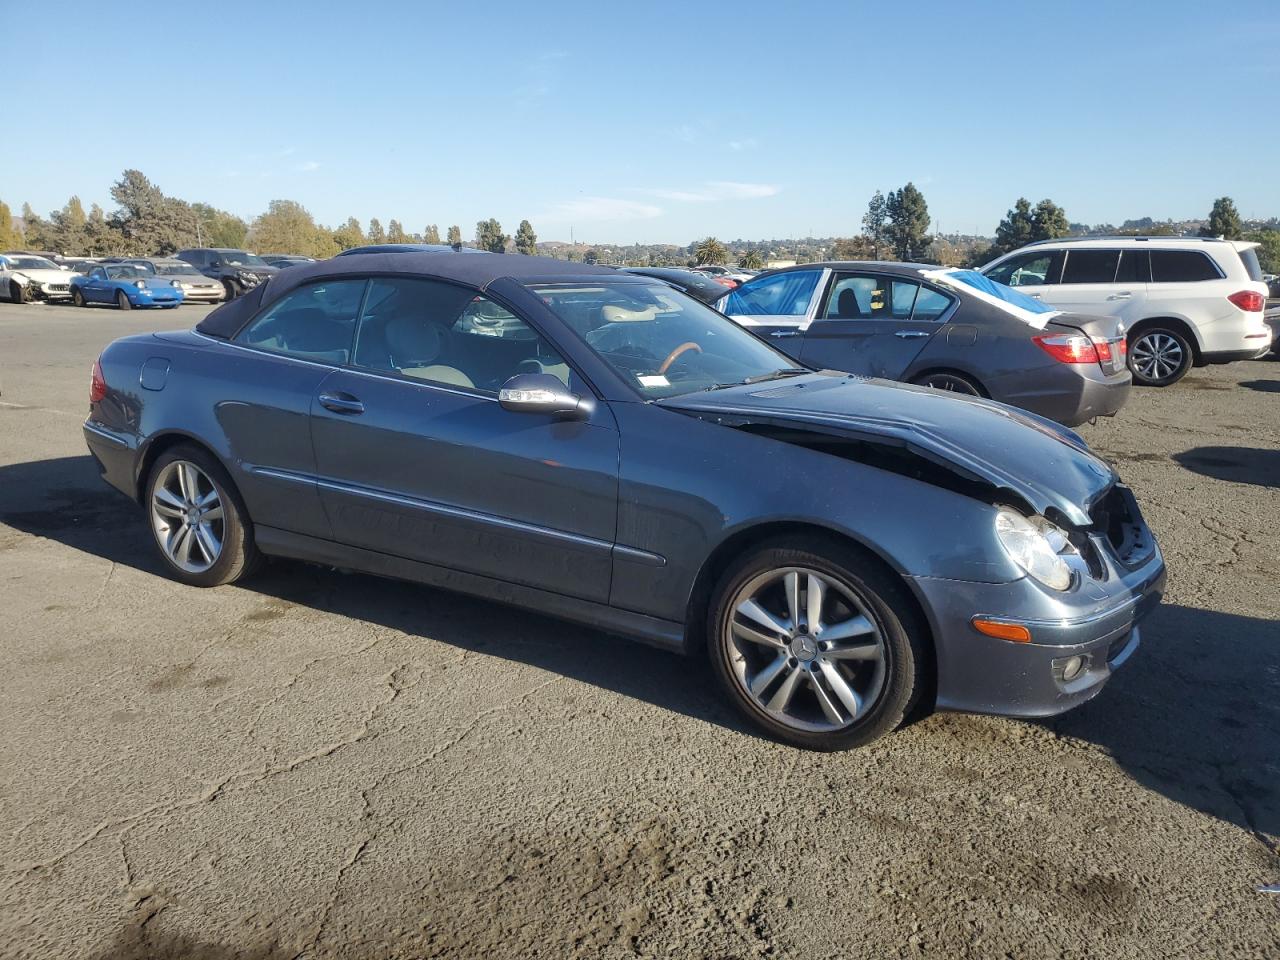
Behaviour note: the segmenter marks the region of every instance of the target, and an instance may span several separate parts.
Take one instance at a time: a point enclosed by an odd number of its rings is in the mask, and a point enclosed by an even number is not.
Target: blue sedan
[[[92,303],[113,304],[119,309],[126,310],[136,307],[176,307],[183,302],[184,293],[177,282],[157,275],[143,266],[132,264],[105,264],[93,268],[85,275],[76,275],[70,280],[72,301],[77,306],[85,307]]]

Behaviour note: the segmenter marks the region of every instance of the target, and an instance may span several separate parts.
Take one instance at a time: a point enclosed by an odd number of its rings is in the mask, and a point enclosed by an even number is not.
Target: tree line
[[[140,171],[129,169],[110,188],[116,207],[110,214],[94,203],[87,214],[78,196],[72,196],[64,207],[42,218],[27,203],[21,207],[21,225],[16,224],[10,207],[0,199],[0,250],[23,249],[53,252],[69,256],[162,255],[192,247],[244,248],[257,253],[291,253],[324,259],[356,246],[381,243],[442,243],[438,225],[429,223],[422,232],[408,232],[400,221],[392,218],[385,227],[378,218],[370,218],[367,229],[353,216],[336,228],[318,224],[307,209],[293,200],[273,200],[266,211],[250,221],[208,205],[168,196]],[[498,220],[491,218],[476,223],[474,247],[491,252],[537,253],[537,236],[529,220],[521,220],[514,237],[505,235]],[[445,242],[455,247],[463,246],[461,226],[448,226]]]

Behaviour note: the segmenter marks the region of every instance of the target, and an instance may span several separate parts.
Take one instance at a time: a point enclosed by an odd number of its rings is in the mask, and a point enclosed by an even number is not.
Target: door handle
[[[1042,294],[1038,293],[1030,293],[1026,295],[1034,299],[1039,300],[1042,298]]]
[[[364,413],[364,406],[362,402],[349,395],[321,394],[318,399],[321,405],[332,412],[348,415],[357,415]]]
[[[784,330],[782,331],[773,331],[769,333],[769,336],[773,338],[794,337],[799,335],[799,331],[788,331]]]
[[[1127,291],[1121,292],[1110,295],[1107,298],[1108,301],[1122,300],[1131,298],[1131,293]]]
[[[930,335],[925,331],[903,330],[895,331],[895,336],[902,339],[910,339],[923,338]]]

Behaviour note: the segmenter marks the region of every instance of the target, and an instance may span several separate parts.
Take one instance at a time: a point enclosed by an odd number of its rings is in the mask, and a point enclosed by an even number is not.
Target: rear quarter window
[[[1221,274],[1215,264],[1206,254],[1196,251],[1172,250],[1154,250],[1150,251],[1152,283],[1195,282],[1220,279]]]
[[[1265,278],[1258,258],[1256,249],[1251,248],[1239,251],[1239,255],[1242,262],[1250,279],[1254,281],[1261,281]]]

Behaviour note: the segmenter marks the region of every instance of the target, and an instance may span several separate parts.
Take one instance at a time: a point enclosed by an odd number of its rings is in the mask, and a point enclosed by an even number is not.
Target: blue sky
[[[469,238],[477,220],[495,215],[509,232],[529,217],[541,238],[686,243],[701,236],[761,238],[856,233],[869,195],[913,181],[924,191],[938,230],[987,233],[1019,195],[1057,200],[1077,222],[1206,215],[1214,197],[1231,194],[1245,216],[1280,216],[1280,134],[1275,93],[1280,83],[1280,3],[988,3],[555,3],[227,2],[214,3],[59,3],[55,29],[35,29],[40,5],[10,9],[26,21],[20,79],[9,75],[10,108],[30,102],[29,120],[0,136],[0,199],[47,213],[73,194],[110,208],[109,186],[127,166],[139,168],[168,193],[253,217],[276,197],[301,201],[322,222],[399,218],[410,232],[459,222]]]

